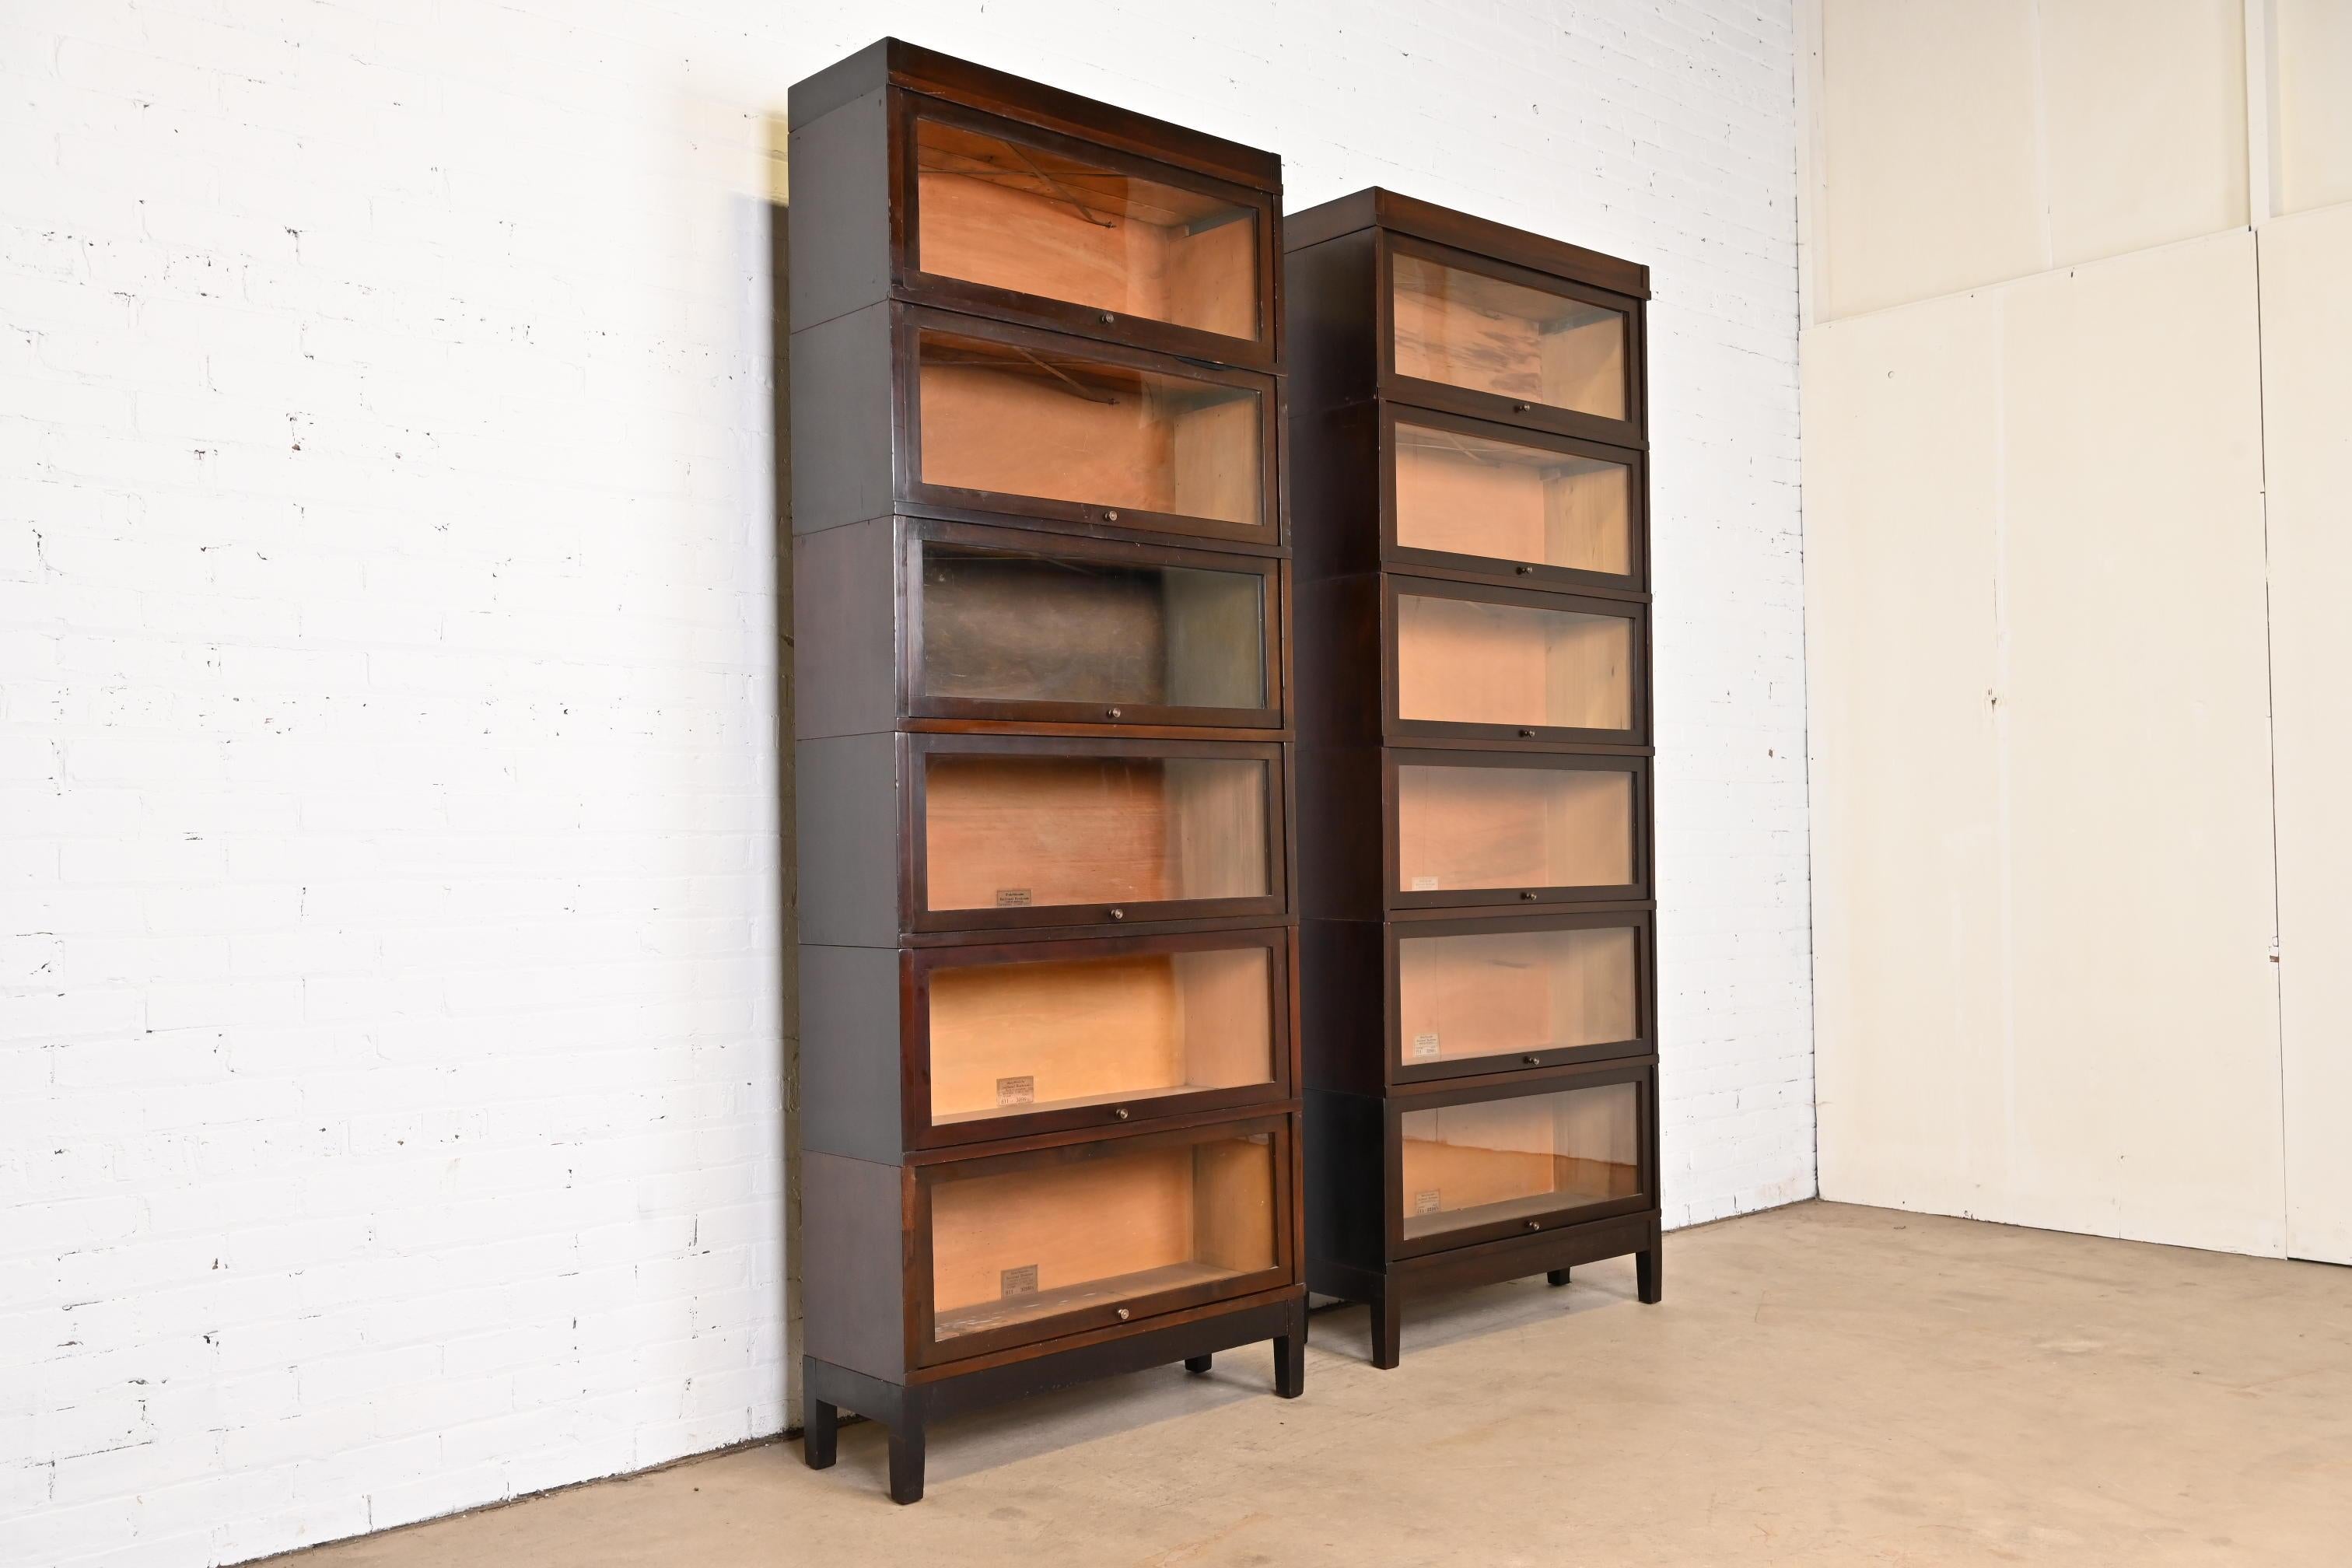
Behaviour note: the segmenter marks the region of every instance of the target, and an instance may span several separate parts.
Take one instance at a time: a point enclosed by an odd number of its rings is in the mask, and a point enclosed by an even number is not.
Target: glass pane
[[[1271,964],[1267,949],[1254,947],[946,968],[934,971],[929,985],[931,1121],[942,1125],[1018,1112],[1044,1111],[1270,1082],[1274,1075]]]
[[[1551,1051],[1631,1040],[1638,1037],[1636,931],[1628,926],[1402,939],[1398,945],[1401,1064],[1409,1067],[1436,1065],[1469,1058]]]
[[[935,698],[1247,709],[1265,705],[1263,580],[1255,574],[1145,564],[1114,565],[1087,559],[978,548],[930,541],[921,543],[922,666],[925,692]]]
[[[1633,725],[1633,622],[1624,616],[1543,609],[1454,598],[1400,594],[1397,598],[1398,716],[1402,720],[1629,731]]]
[[[1627,886],[1633,883],[1633,774],[1621,771],[1431,765],[1399,765],[1400,891]]]
[[[1257,218],[1254,208],[1211,195],[1133,177],[1021,142],[927,119],[915,122],[919,188],[917,266],[926,272],[1241,338],[1257,337]]]
[[[1398,374],[1613,419],[1626,419],[1626,322],[1622,311],[1400,252],[1392,256],[1394,365]]]
[[[1402,1183],[1403,1234],[1408,1240],[1496,1222],[1534,1217],[1640,1194],[1637,1086],[1622,1084],[1405,1112],[1402,1117]]]
[[[1267,893],[1268,767],[1258,760],[948,753],[927,757],[925,824],[929,907],[935,910],[1258,897]]]
[[[1171,513],[1256,526],[1260,519],[1260,402],[1254,390],[1112,364],[1055,350],[1032,350],[989,340],[925,330],[919,336],[921,481],[928,484],[1099,506]]]
[[[931,1262],[936,1338],[940,1341],[1157,1293],[1239,1278],[1276,1267],[1274,1151],[1270,1133],[1238,1137],[1210,1134],[1192,1143],[1162,1143],[996,1174],[939,1183],[932,1190]]]
[[[1394,473],[1397,544],[1405,548],[1465,554],[1621,576],[1632,574],[1632,473],[1624,464],[1399,421],[1394,427]]]

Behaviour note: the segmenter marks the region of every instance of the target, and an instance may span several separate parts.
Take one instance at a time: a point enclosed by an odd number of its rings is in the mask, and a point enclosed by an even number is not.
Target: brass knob
[[[1541,1059],[1538,1056],[1530,1055],[1523,1057],[1523,1064],[1533,1067],[1541,1065]]]
[[[1539,1222],[1531,1219],[1526,1222],[1526,1228],[1529,1231],[1540,1231]]]
[[[1531,575],[1535,568],[1529,564],[1519,564],[1515,567],[1515,574],[1521,575]]]
[[[1106,710],[1106,716],[1113,721],[1122,718],[1122,710],[1117,707],[1110,707]]]
[[[1113,921],[1122,921],[1125,917],[1124,909],[1114,907],[1108,910],[1108,919]]]
[[[1130,1112],[1129,1109],[1124,1107],[1115,1108],[1112,1113],[1115,1119],[1123,1121],[1130,1119]]]
[[[1116,1309],[1116,1315],[1118,1321],[1129,1321],[1130,1317],[1130,1310],[1125,1307]]]
[[[1112,312],[1105,311],[1100,313],[1099,320],[1102,323],[1108,324],[1114,321],[1114,316]]]
[[[1116,522],[1119,520],[1119,512],[1116,510],[1109,510],[1105,511],[1104,518],[1106,521]]]
[[[1524,413],[1530,410],[1531,405],[1525,402],[1515,402],[1512,406],[1514,412]]]
[[[1522,901],[1537,901],[1538,897],[1538,893],[1532,890],[1522,890],[1519,896]]]
[[[1536,731],[1531,728],[1522,728],[1517,731],[1518,737],[1524,739],[1535,739]]]

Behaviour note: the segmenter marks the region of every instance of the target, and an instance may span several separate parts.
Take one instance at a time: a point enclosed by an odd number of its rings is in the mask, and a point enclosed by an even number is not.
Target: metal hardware
[[[1537,901],[1538,897],[1538,893],[1532,890],[1522,890],[1519,896],[1522,901]]]
[[[1113,907],[1108,910],[1108,918],[1113,921],[1119,921],[1125,920],[1125,912],[1122,908]]]
[[[1515,402],[1512,406],[1515,413],[1522,413],[1528,412],[1532,406],[1529,403],[1522,402]]]
[[[1129,1109],[1124,1107],[1115,1108],[1112,1113],[1115,1119],[1123,1121],[1130,1119],[1130,1112]]]
[[[1116,1308],[1116,1315],[1118,1321],[1129,1321],[1130,1317],[1130,1310],[1125,1307]]]
[[[1108,510],[1104,512],[1104,521],[1116,523],[1119,519],[1119,512],[1116,510]]]
[[[1531,575],[1535,569],[1533,565],[1528,564],[1519,564],[1514,567],[1516,574],[1524,575]]]
[[[1523,1058],[1523,1064],[1529,1066],[1541,1066],[1541,1060],[1539,1056],[1528,1055]]]
[[[1522,728],[1517,731],[1517,737],[1523,739],[1535,739],[1536,732],[1533,729]]]
[[[1112,312],[1105,311],[1100,313],[1099,320],[1103,324],[1109,324],[1115,320]]]
[[[1122,710],[1118,707],[1110,707],[1106,710],[1106,716],[1113,721],[1122,718]]]
[[[1529,1231],[1540,1231],[1540,1223],[1532,1219],[1526,1222],[1526,1228]]]

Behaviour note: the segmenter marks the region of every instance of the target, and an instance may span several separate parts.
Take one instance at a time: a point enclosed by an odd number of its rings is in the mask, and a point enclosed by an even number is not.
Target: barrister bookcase
[[[1289,645],[1291,577],[1284,505],[1279,161],[1270,155],[886,39],[791,90],[790,333],[807,1464],[830,1466],[842,1409],[887,1425],[891,1496],[921,1496],[926,1426],[935,1416],[1074,1381],[1176,1362],[1205,1373],[1216,1351],[1272,1340],[1278,1394],[1301,1392],[1305,1321]]]
[[[1297,610],[1308,1283],[1316,1292],[1370,1304],[1374,1363],[1397,1364],[1402,1303],[1427,1289],[1542,1274],[1562,1286],[1576,1264],[1633,1253],[1643,1301],[1661,1299],[1643,325],[1646,268],[1374,188],[1288,218]]]

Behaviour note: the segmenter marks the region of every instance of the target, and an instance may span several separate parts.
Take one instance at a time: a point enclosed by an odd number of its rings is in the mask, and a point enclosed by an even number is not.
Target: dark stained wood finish
[[[885,38],[792,89],[791,423],[806,1318],[803,1416],[809,1465],[830,1465],[844,1408],[889,1426],[892,1498],[919,1499],[929,1422],[937,1415],[1271,1339],[1279,1395],[1300,1392],[1306,1325],[1297,926],[1287,447],[1280,164],[1275,156]],[[1263,768],[1262,889],[1251,895],[929,910],[925,763],[934,757],[1028,763],[1109,758],[1142,780],[1169,763],[1230,759]],[[984,345],[984,354],[1159,391],[1133,417],[1168,445],[1151,497],[1209,508],[1214,516],[924,482],[918,335],[928,331]],[[1089,306],[1085,245],[1066,245],[1058,270],[987,248],[989,193],[966,193],[943,272],[923,269],[919,135],[982,137],[1177,193],[1160,212],[1208,213],[1202,234],[1252,215],[1255,299],[1242,310],[1238,240],[1217,241],[1211,273],[1129,293],[1130,310]],[[1150,1173],[1181,1154],[1247,1243],[1201,1236],[1168,1264],[1109,1269],[1108,1294],[1083,1289],[1096,1240],[1078,1226],[1075,1286],[1029,1306],[973,1300],[972,1204],[1045,1190],[1032,1227],[1081,1199],[1097,1211],[1114,1263],[1121,1218],[1089,1184],[1108,1171]],[[1209,1067],[1124,1100],[1090,1089],[1024,1110],[1017,1040],[1004,1079],[986,1030],[1035,1021],[1050,1047],[1100,1077],[1102,1064],[1070,1044],[1085,999],[1030,1006],[1018,992],[1034,975],[1060,985],[1091,957],[1143,976],[1126,1001],[1192,984],[1211,1025],[1267,1008],[1221,1047],[1179,1041]],[[979,384],[947,387],[947,437],[963,439],[961,472],[1140,487],[1097,452],[1055,453],[1035,420],[1007,419],[1003,439],[1030,444],[1005,468]],[[1027,962],[1049,967],[963,992],[955,1118],[933,1124],[929,1011],[938,977]],[[959,1334],[934,1334],[932,1219],[949,1189],[966,1204]],[[1236,794],[1168,841],[1192,886],[1252,820]],[[1150,827],[1129,822],[1126,840],[1068,843],[1036,834],[1037,863],[1071,850],[1064,882],[1149,861]],[[1003,849],[1003,795],[966,805],[967,867]],[[929,603],[920,564],[927,543],[965,552],[945,605]],[[1066,837],[1119,821],[1116,799],[1059,818]],[[1241,995],[1258,971],[1207,963],[1224,949],[1264,954],[1265,997]],[[1237,395],[1255,400],[1255,443],[1235,446]],[[1165,646],[1175,678],[1155,689],[1144,645]],[[1181,454],[1174,422],[1199,403],[1223,423],[1189,425]],[[1056,408],[1066,437],[1108,411]],[[1273,1261],[1256,1268],[1257,1225],[1271,1219]],[[1263,1027],[1264,1071],[1239,1065]],[[1146,700],[1098,700],[1103,680]],[[962,1186],[1006,1172],[1011,1185]]]
[[[1297,627],[1298,789],[1314,805],[1299,816],[1300,969],[1309,1029],[1303,1041],[1308,1279],[1312,1289],[1371,1305],[1375,1365],[1397,1364],[1403,1304],[1418,1292],[1539,1273],[1561,1284],[1576,1264],[1633,1252],[1645,1302],[1660,1291],[1649,575],[1643,267],[1373,189],[1288,218]],[[1619,772],[1631,777],[1630,876],[1591,886],[1412,887],[1402,876],[1400,767]],[[1631,997],[1615,971],[1610,1009],[1632,1007],[1624,1037],[1412,1062],[1405,1058],[1400,943],[1415,938],[1581,931],[1604,928],[1631,932]],[[1414,257],[1622,317],[1622,418],[1397,374],[1391,318],[1391,271],[1398,257]],[[1406,1232],[1402,1119],[1418,1109],[1482,1106],[1584,1086],[1631,1086],[1637,1171],[1545,1204],[1543,1187],[1526,1188],[1472,1226]],[[1442,643],[1416,649],[1422,690],[1439,692],[1454,659],[1465,668],[1465,719],[1400,712],[1399,596],[1627,618],[1630,721],[1619,729],[1546,723],[1552,708],[1503,724],[1496,690],[1474,685],[1480,660]],[[1556,511],[1517,511],[1518,534],[1429,507],[1473,507],[1487,479],[1457,478],[1445,465],[1500,458],[1533,470],[1510,485],[1564,485]],[[1424,435],[1415,494],[1448,549],[1399,543],[1399,421]],[[1493,813],[1493,835],[1533,833],[1533,810],[1479,800],[1483,787],[1451,792],[1452,809]],[[1423,605],[1415,614],[1475,651],[1487,622]],[[1601,528],[1617,509],[1608,463],[1625,468],[1625,537]],[[1541,864],[1532,844],[1525,856],[1478,852],[1460,864]],[[1489,542],[1548,555],[1526,560],[1452,548]],[[1476,847],[1476,818],[1462,817],[1452,834]]]

